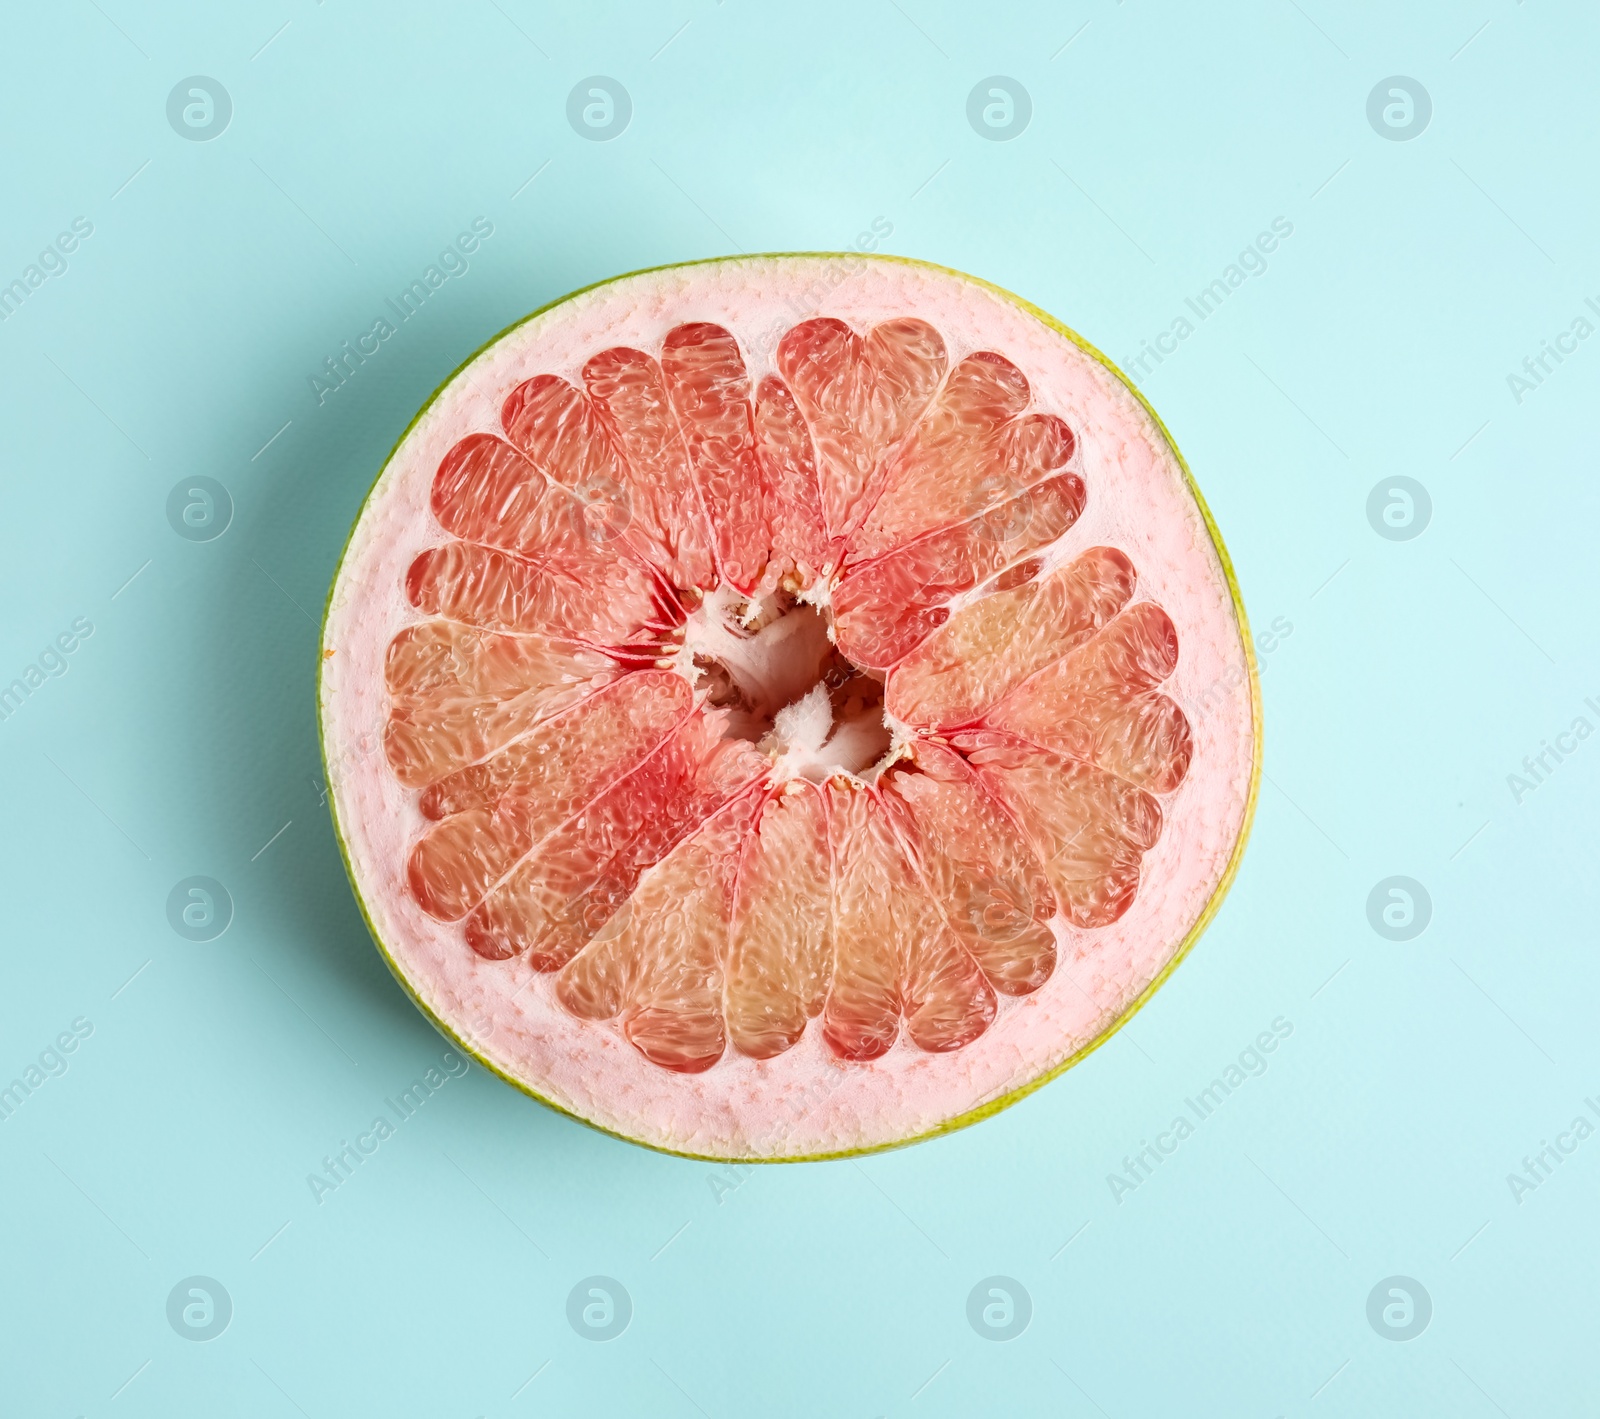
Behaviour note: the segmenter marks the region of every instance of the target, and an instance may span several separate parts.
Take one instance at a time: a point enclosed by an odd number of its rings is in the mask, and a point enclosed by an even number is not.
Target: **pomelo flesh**
[[[322,728],[335,821],[356,892],[386,960],[439,1027],[514,1084],[589,1123],[651,1146],[707,1158],[825,1157],[895,1145],[969,1122],[1026,1093],[1101,1041],[1163,979],[1215,910],[1241,855],[1258,777],[1259,706],[1242,609],[1219,538],[1164,428],[1098,352],[1017,298],[959,273],[899,259],[817,255],[741,258],[638,273],[570,296],[499,336],[441,388],[397,446],[363,508],[329,597],[321,685]]]

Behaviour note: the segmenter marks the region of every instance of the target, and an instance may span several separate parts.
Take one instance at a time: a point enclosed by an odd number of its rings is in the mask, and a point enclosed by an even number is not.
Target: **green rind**
[[[373,493],[405,439],[454,379],[483,353],[517,329],[554,308],[588,292],[630,278],[656,272],[736,262],[792,258],[881,261],[941,272],[991,291],[1056,331],[1114,375],[1148,414],[1174,456],[1203,519],[1224,574],[1241,639],[1250,687],[1252,726],[1251,775],[1243,817],[1230,859],[1210,898],[1168,963],[1132,1002],[1098,1036],[1062,1062],[1002,1096],[921,1133],[881,1144],[807,1155],[733,1158],[677,1150],[631,1137],[574,1113],[512,1076],[468,1045],[422,998],[390,953],[372,921],[340,826],[334,793],[327,797],[336,840],[362,917],[383,959],[420,1012],[458,1049],[513,1087],[556,1112],[607,1135],[672,1156],[713,1163],[796,1163],[846,1159],[889,1151],[957,1131],[999,1113],[1055,1079],[1104,1044],[1142,1008],[1188,954],[1217,913],[1238,872],[1252,827],[1261,774],[1263,730],[1259,675],[1247,617],[1231,558],[1215,521],[1187,463],[1163,421],[1138,388],[1102,351],[1046,311],[1003,287],[946,266],[914,258],[877,253],[837,252],[779,252],[709,258],[635,270],[577,289],[510,324],[477,348],[442,381],[399,436],[372,482],[340,554],[326,598],[319,642],[317,685],[319,743],[324,767],[324,781],[331,783],[322,693],[322,675],[329,653],[326,644],[327,623],[345,559]]]

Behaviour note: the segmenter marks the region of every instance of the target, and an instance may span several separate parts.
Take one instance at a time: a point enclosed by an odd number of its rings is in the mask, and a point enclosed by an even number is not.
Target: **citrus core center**
[[[774,759],[778,775],[820,782],[839,769],[866,778],[891,749],[893,734],[884,716],[882,675],[855,665],[837,649],[830,635],[831,613],[826,607],[799,603],[785,593],[753,603],[726,589],[710,594],[689,618],[684,630],[684,657],[698,685],[708,691],[708,704],[726,712],[725,735],[753,743]]]

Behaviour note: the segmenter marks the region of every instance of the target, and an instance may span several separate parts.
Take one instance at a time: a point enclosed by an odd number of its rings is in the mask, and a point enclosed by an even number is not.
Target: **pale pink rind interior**
[[[1256,747],[1252,670],[1219,551],[1174,452],[1152,418],[1110,369],[1006,296],[955,273],[911,263],[854,257],[754,257],[636,274],[576,296],[514,328],[455,375],[403,439],[368,497],[335,581],[325,625],[321,694],[328,781],[354,884],[389,960],[427,1010],[481,1059],[547,1101],[599,1126],[656,1147],[719,1159],[815,1156],[883,1146],[925,1134],[1017,1092],[1103,1036],[1167,967],[1223,884],[1249,811]],[[814,1027],[789,1052],[761,1061],[730,1052],[706,1074],[680,1075],[653,1066],[616,1031],[568,1016],[553,999],[553,978],[508,971],[464,948],[458,927],[426,916],[404,884],[406,854],[424,826],[415,798],[388,770],[381,739],[389,708],[382,663],[393,635],[422,618],[402,594],[405,571],[417,553],[440,540],[428,498],[439,460],[465,434],[499,431],[501,399],[523,379],[550,372],[578,384],[585,359],[613,344],[657,350],[668,329],[688,321],[714,322],[738,337],[754,384],[773,369],[774,345],[788,327],[822,314],[861,328],[911,314],[937,327],[954,363],[980,348],[1000,351],[1028,377],[1036,406],[1063,416],[1076,434],[1088,505],[1054,550],[1067,558],[1098,544],[1123,548],[1137,565],[1139,597],[1162,605],[1175,623],[1182,654],[1164,689],[1185,711],[1193,731],[1193,760],[1184,782],[1162,801],[1166,827],[1145,860],[1135,903],[1114,925],[1085,932],[1059,925],[1059,967],[1034,995],[1001,999],[994,1025],[970,1045],[948,1054],[924,1054],[903,1041],[875,1062],[844,1062],[831,1056]]]

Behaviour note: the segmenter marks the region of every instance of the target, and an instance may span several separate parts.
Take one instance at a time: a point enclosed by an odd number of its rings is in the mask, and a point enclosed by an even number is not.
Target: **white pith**
[[[698,689],[703,689],[705,661],[723,667],[772,721],[771,728],[754,742],[773,761],[772,776],[775,783],[798,777],[819,783],[840,772],[872,784],[898,751],[898,740],[883,741],[864,717],[837,719],[815,671],[835,644],[827,579],[819,579],[816,596],[754,630],[744,629],[762,620],[771,598],[748,598],[724,585],[709,592],[686,620],[679,646],[668,661]],[[887,718],[880,711],[876,728]]]
[[[421,1001],[475,1052],[552,1103],[602,1126],[660,1147],[715,1157],[782,1157],[868,1148],[924,1133],[1018,1089],[1093,1042],[1163,970],[1220,884],[1246,812],[1254,754],[1250,674],[1222,564],[1174,454],[1153,421],[1112,372],[1014,303],[975,283],[927,267],[821,258],[754,258],[635,276],[571,299],[511,332],[453,379],[402,442],[368,500],[335,583],[326,628],[322,704],[330,786],[356,885],[385,951]],[[914,313],[940,329],[954,363],[975,349],[997,349],[1030,379],[1034,408],[1061,415],[1076,432],[1088,501],[1080,521],[1043,555],[1054,565],[1102,543],[1127,551],[1140,574],[1136,599],[1160,603],[1178,625],[1180,665],[1164,689],[1187,710],[1194,733],[1194,759],[1186,782],[1163,802],[1166,829],[1144,863],[1144,884],[1129,913],[1111,927],[1084,932],[1056,923],[1061,952],[1055,975],[1033,996],[1002,999],[994,1025],[975,1042],[948,1055],[925,1055],[903,1042],[876,1062],[843,1064],[826,1051],[814,1026],[790,1052],[761,1062],[730,1053],[703,1076],[674,1075],[647,1062],[614,1029],[568,1018],[552,998],[550,982],[517,961],[487,962],[466,948],[457,926],[428,918],[404,888],[405,856],[423,826],[415,795],[395,782],[380,749],[387,706],[382,657],[395,632],[421,618],[402,595],[403,571],[418,552],[445,539],[427,509],[432,476],[443,454],[469,431],[499,432],[499,402],[520,380],[550,372],[578,383],[582,363],[597,350],[623,343],[655,352],[669,328],[688,320],[716,321],[739,336],[753,383],[770,370],[772,333],[821,313],[865,329],[880,320]],[[802,700],[787,707],[773,728],[774,777],[813,777],[829,768],[819,712]],[[693,649],[749,652],[722,642],[707,614],[673,658],[690,678]],[[792,293],[833,287],[819,308],[795,308]],[[897,747],[911,731],[890,721]],[[799,597],[826,605],[825,588]]]

